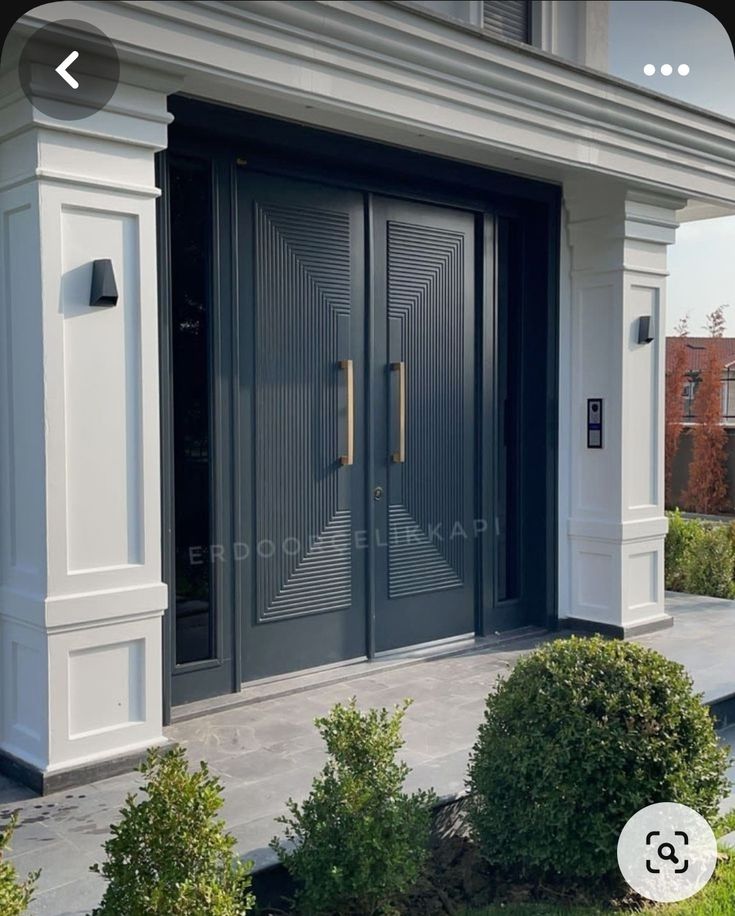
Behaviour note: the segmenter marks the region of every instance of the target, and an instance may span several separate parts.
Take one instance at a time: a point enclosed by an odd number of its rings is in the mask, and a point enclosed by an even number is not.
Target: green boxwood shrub
[[[372,916],[393,913],[394,901],[419,879],[428,855],[433,794],[429,792],[404,793],[403,785],[410,768],[395,759],[403,743],[401,727],[408,701],[391,712],[385,709],[360,712],[354,699],[347,705],[337,704],[328,715],[315,721],[327,747],[328,761],[321,773],[314,779],[309,797],[300,805],[289,799],[287,816],[281,818],[287,845],[275,837],[271,844],[297,884],[296,910],[305,916]]]
[[[735,598],[735,526],[702,521],[698,519],[684,519],[677,510],[669,514],[669,527],[665,547],[665,588],[676,591],[722,598]]]
[[[17,815],[13,815],[9,822],[4,828],[0,828],[0,915],[5,916],[21,916],[30,904],[39,872],[34,873],[27,877],[25,881],[20,881],[13,865],[4,858],[5,854],[9,847],[13,832],[17,824]]]
[[[679,509],[669,513],[669,526],[665,544],[665,585],[667,589],[675,591],[686,591],[686,578],[689,553],[694,540],[702,535],[702,525],[696,520],[683,518]]]
[[[487,700],[485,715],[470,759],[468,813],[472,834],[490,863],[521,875],[570,879],[603,878],[617,874],[616,847],[620,831],[632,814],[650,804],[667,801],[689,805],[706,818],[713,818],[726,791],[728,757],[716,737],[710,712],[693,692],[691,680],[683,667],[635,643],[575,637],[550,643],[519,660],[512,673]]]
[[[224,832],[224,823],[215,816],[223,804],[220,784],[203,762],[195,772],[189,771],[184,752],[180,747],[164,754],[152,751],[140,769],[146,780],[142,788],[145,800],[130,794],[123,809],[120,823],[111,828],[112,836],[105,844],[106,862],[91,868],[109,881],[102,903],[92,916],[229,916],[241,916],[251,910],[254,901],[250,892],[250,863],[243,864],[233,854],[235,839]]]
[[[702,534],[692,540],[684,565],[686,591],[691,594],[732,599],[735,595],[735,583],[733,576],[735,569],[735,553],[726,525],[702,525]]]

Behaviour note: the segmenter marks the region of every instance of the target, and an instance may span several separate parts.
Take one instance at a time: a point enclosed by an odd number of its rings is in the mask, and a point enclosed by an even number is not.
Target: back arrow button
[[[116,49],[108,37],[93,25],[76,20],[54,20],[38,29],[26,38],[18,65],[21,86],[26,97],[37,110],[52,118],[64,121],[74,121],[89,117],[102,110],[110,101],[119,85],[120,65]]]
[[[79,51],[73,51],[54,69],[59,75],[71,88],[76,89],[79,87],[79,82],[67,72],[69,66],[76,61],[79,56]]]

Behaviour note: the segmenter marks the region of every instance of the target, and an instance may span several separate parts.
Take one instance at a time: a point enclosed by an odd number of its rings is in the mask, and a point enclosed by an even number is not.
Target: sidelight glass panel
[[[518,230],[510,221],[499,220],[498,261],[499,265],[497,346],[498,358],[498,490],[497,494],[498,520],[498,600],[519,598],[520,560],[519,538],[521,514],[520,497],[520,416],[522,345],[522,334]]]
[[[173,156],[170,161],[172,326],[174,491],[175,495],[175,562],[176,664],[183,664],[210,659],[214,653],[214,627],[210,549],[211,512],[210,367],[210,294],[211,248],[208,215],[211,211],[211,180],[209,163],[194,159]]]

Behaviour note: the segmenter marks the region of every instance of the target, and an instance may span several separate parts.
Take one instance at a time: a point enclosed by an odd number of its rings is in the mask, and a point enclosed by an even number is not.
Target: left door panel
[[[359,193],[244,171],[238,173],[238,225],[237,266],[239,289],[239,368],[235,470],[237,502],[235,566],[243,639],[243,674],[245,681],[342,661],[366,654],[365,551],[358,549],[364,541],[364,425],[364,200]]]

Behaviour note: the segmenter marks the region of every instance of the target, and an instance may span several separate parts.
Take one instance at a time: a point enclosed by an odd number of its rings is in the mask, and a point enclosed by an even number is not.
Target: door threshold
[[[410,646],[376,652],[375,659],[380,660],[422,658],[439,654],[445,654],[449,651],[455,651],[470,648],[474,646],[478,638],[475,634],[470,632],[465,634],[427,642],[414,644]]]
[[[442,657],[480,652],[527,638],[537,638],[549,632],[543,628],[528,626],[487,637],[479,637],[470,634],[379,653],[373,660],[363,657],[307,670],[245,682],[239,692],[206,699],[174,707],[171,712],[171,725],[192,719],[307,691],[372,676],[381,671],[404,668]]]

